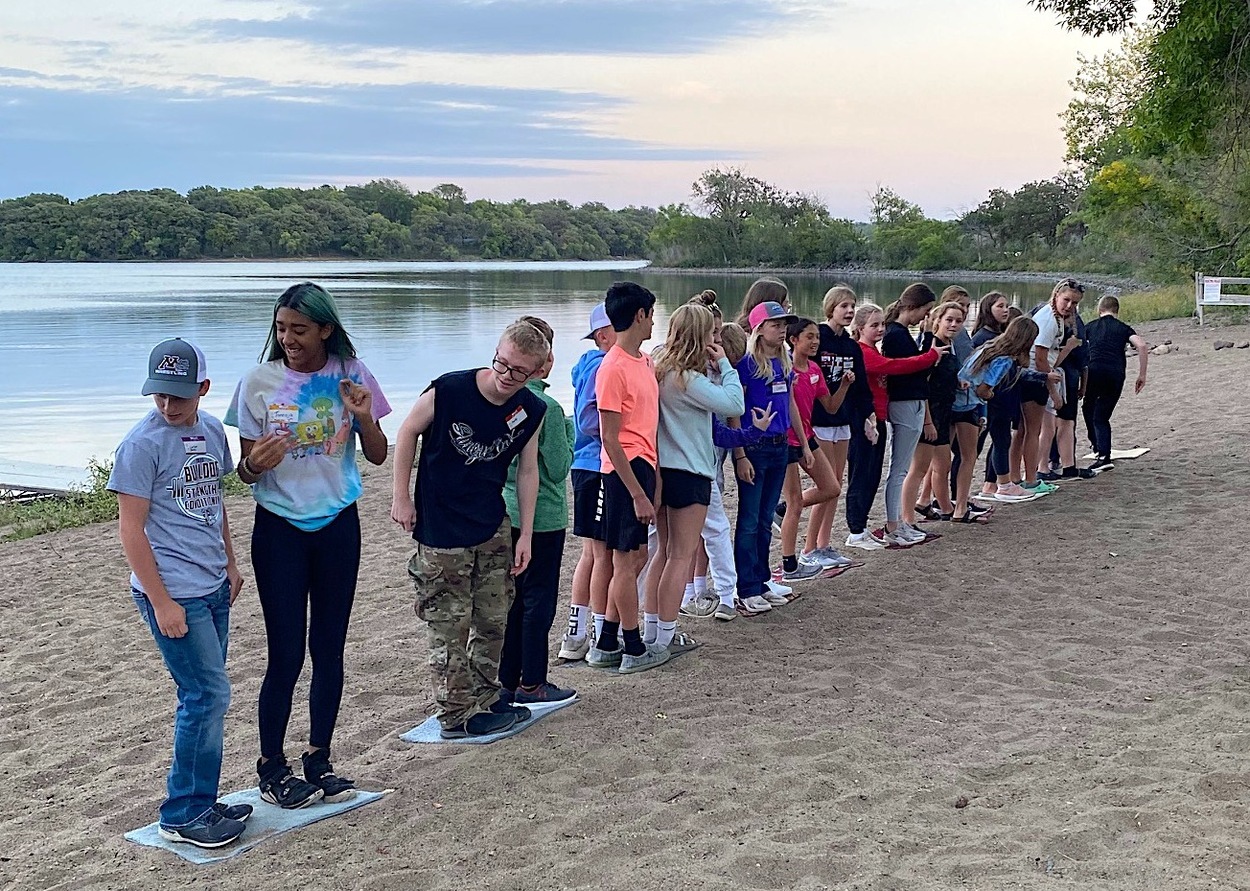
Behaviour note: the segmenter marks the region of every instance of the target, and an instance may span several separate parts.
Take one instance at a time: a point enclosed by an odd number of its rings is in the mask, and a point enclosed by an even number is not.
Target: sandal
[[[981,515],[968,513],[961,517],[956,517],[952,515],[950,518],[951,522],[969,524],[975,524],[986,525],[989,521]]]
[[[939,510],[931,504],[929,505],[915,505],[914,509],[916,514],[930,520],[940,520],[942,515]]]

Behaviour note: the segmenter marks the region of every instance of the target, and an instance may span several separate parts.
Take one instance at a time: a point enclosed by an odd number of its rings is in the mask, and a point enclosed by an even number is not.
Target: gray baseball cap
[[[202,352],[194,345],[179,338],[174,338],[158,344],[151,352],[148,365],[148,377],[141,391],[143,395],[160,394],[183,398],[191,398],[198,395],[201,384],[207,379],[205,359]]]

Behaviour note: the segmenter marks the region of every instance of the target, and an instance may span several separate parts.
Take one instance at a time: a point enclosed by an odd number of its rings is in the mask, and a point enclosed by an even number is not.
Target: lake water
[[[413,263],[294,261],[280,262],[145,264],[0,264],[0,363],[5,390],[0,402],[0,458],[80,466],[93,457],[107,458],[130,426],[152,406],[140,393],[151,346],[174,335],[196,342],[207,356],[212,388],[202,405],[221,418],[239,377],[258,360],[271,319],[273,301],[290,284],[308,279],[323,284],[336,296],[344,322],[362,359],[376,376],[395,410],[382,426],[392,436],[409,407],[430,380],[446,371],[489,363],[501,329],[525,312],[545,318],[557,332],[551,395],[571,408],[570,369],[589,343],[582,340],[590,311],[613,281],[630,278],[655,291],[660,303],[653,346],[662,340],[668,312],[705,287],[716,289],[726,315],[732,318],[754,275],[656,273],[635,262],[541,263]],[[836,280],[828,275],[783,275],[797,310],[818,318],[821,296]],[[1050,285],[1042,282],[980,281],[964,284],[975,296],[997,287],[1026,307],[1049,298]],[[897,296],[907,280],[879,277],[847,278],[860,296],[883,304]],[[928,279],[936,292],[952,282]]]

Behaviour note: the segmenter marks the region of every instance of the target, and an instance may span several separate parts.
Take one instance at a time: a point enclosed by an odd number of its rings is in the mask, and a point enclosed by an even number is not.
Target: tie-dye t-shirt
[[[256,441],[269,432],[280,432],[288,438],[288,454],[279,465],[261,475],[252,490],[258,504],[303,530],[314,531],[328,525],[342,510],[357,500],[363,490],[355,456],[358,425],[341,399],[339,384],[346,377],[371,390],[373,419],[380,420],[392,411],[376,380],[360,360],[331,357],[321,370],[311,373],[292,371],[281,359],[264,363],[251,370],[239,384],[224,423],[238,427],[240,438]]]

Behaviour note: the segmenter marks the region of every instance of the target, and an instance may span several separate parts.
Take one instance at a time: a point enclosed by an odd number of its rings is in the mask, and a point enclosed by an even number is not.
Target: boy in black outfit
[[[1146,384],[1148,353],[1146,341],[1129,326],[1118,319],[1119,303],[1114,296],[1104,296],[1098,302],[1099,318],[1087,325],[1086,335],[1089,357],[1088,376],[1083,411],[1088,433],[1095,456],[1091,469],[1098,472],[1112,468],[1110,419],[1122,392],[1126,379],[1125,345],[1132,343],[1137,352],[1139,369],[1133,390],[1139,394]]]

